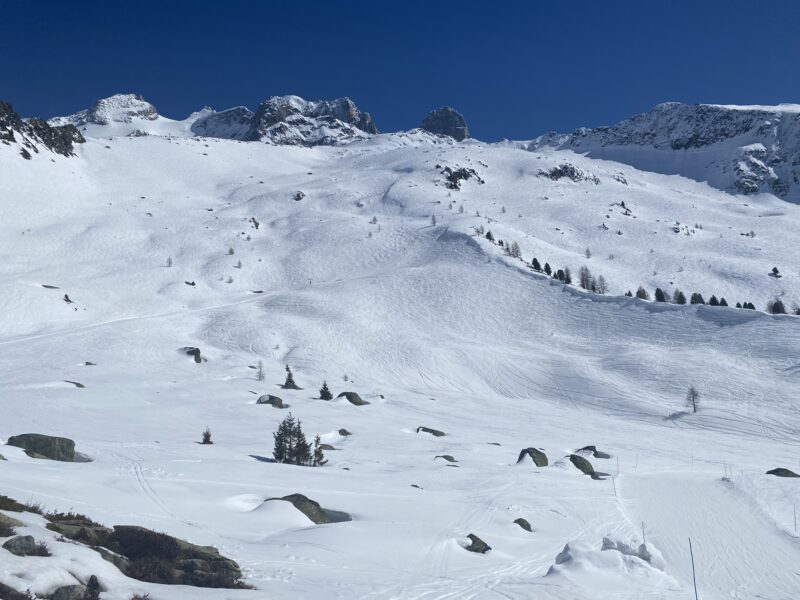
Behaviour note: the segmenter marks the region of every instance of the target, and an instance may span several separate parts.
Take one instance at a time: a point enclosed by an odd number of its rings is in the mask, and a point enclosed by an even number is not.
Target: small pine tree
[[[673,294],[672,302],[676,304],[684,305],[688,302],[684,293],[678,289],[676,289]]]
[[[279,425],[277,431],[273,434],[274,442],[273,457],[278,463],[287,463],[290,452],[291,437],[295,427],[295,422],[291,412]]]
[[[320,390],[320,398],[323,400],[330,400],[334,397],[329,389],[326,381],[324,381],[323,384],[322,388]]]
[[[742,309],[742,304],[739,302],[737,302],[735,306],[735,308],[740,309]]]
[[[565,274],[563,270],[562,269],[558,269],[555,274],[555,278],[558,280],[563,282],[565,278]]]
[[[202,433],[202,439],[201,444],[205,445],[209,445],[213,444],[211,431],[207,426],[206,428]]]
[[[655,301],[658,302],[667,302],[667,300],[666,296],[664,292],[661,288],[656,288],[655,293]]]
[[[690,303],[693,304],[705,304],[705,302],[701,294],[699,293],[693,293],[691,296]]]
[[[776,278],[780,278],[781,276],[779,271],[777,267],[773,267],[772,271],[771,272],[771,276]]]
[[[767,307],[769,312],[773,314],[786,314],[785,304],[779,299],[775,299],[775,300],[769,303]]]
[[[228,250],[228,255],[234,255],[234,250],[231,246]]]
[[[626,297],[633,297],[633,295],[631,291],[629,289],[625,294]]]
[[[166,267],[168,267],[168,268],[173,266],[173,261],[172,257],[168,257],[166,261]]]
[[[539,272],[541,271],[541,265],[538,260],[538,259],[534,257],[531,262],[531,268],[536,271]]]
[[[297,465],[309,465],[312,459],[311,452],[311,447],[308,443],[302,430],[301,421],[297,420],[293,429],[291,438],[293,443],[289,450],[289,463]]]
[[[464,209],[463,204],[459,206],[458,212],[459,214],[463,214],[464,213]]]
[[[637,290],[636,295],[637,298],[645,300],[650,300],[650,298],[649,294],[644,288],[640,286]]]
[[[260,359],[257,364],[256,380],[259,381],[264,381],[265,377],[263,366],[263,363]]]
[[[719,306],[719,302],[715,295],[712,295],[709,299],[708,304],[711,306]]]
[[[585,257],[588,259],[592,257],[592,254],[589,248],[586,248],[585,252],[584,253]]]
[[[755,310],[755,307],[753,303],[749,302],[745,302],[743,306],[744,309],[753,310]]]
[[[242,264],[241,260],[238,260],[236,264],[235,263],[234,268],[240,269],[242,268]]]
[[[723,307],[727,307],[729,305],[724,297],[721,297],[719,300],[719,305]]]
[[[698,391],[693,387],[695,386],[690,386],[687,392],[686,400],[688,408],[691,408],[693,413],[697,412],[700,396]]]
[[[564,283],[569,284],[573,283],[572,282],[571,272],[569,268],[567,266],[564,270]]]
[[[486,239],[491,242],[494,242],[495,239],[491,231],[492,230],[487,230],[485,236]]]
[[[549,263],[546,262],[544,266],[544,271],[549,277],[552,273],[552,270],[549,264]]]
[[[321,446],[320,436],[316,435],[314,439],[313,451],[312,462],[312,466],[316,467],[323,466],[327,461],[324,457],[324,453],[320,446]]]
[[[431,215],[431,224],[432,226],[436,226],[437,224],[437,220],[435,215]]]
[[[297,386],[293,378],[293,374],[291,370],[287,364],[286,366],[286,371],[287,373],[285,382],[283,386],[285,388],[296,388]]]

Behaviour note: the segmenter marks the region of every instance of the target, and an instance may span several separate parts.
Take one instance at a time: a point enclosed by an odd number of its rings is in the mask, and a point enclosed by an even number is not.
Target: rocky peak
[[[202,136],[241,140],[250,139],[254,113],[245,107],[241,106],[218,112],[205,111],[192,123],[191,130],[195,135]]]
[[[297,96],[272,96],[258,106],[252,118],[252,126],[248,139],[269,141],[280,144],[301,145],[333,145],[366,137],[366,134],[377,134],[378,129],[369,113],[361,112],[350,98],[341,98],[330,101],[307,101]]]
[[[532,150],[545,144],[588,154],[592,157],[624,162],[636,167],[671,174],[678,174],[703,181],[722,189],[745,194],[768,192],[782,197],[800,195],[800,105],[756,106],[737,106],[670,102],[657,105],[646,113],[635,116],[608,127],[582,128],[566,136],[542,136],[529,145]]]
[[[427,131],[435,134],[449,136],[457,141],[461,141],[470,137],[469,131],[464,117],[457,111],[450,107],[443,107],[434,110],[428,113],[421,123],[420,128]]]
[[[42,147],[52,152],[65,156],[74,156],[74,144],[86,142],[84,138],[74,125],[67,125],[53,126],[43,120],[35,118],[24,120],[15,112],[9,103],[0,100],[0,143],[7,145],[14,143],[20,144],[20,155],[27,159],[33,158],[31,153],[37,154]]]
[[[159,115],[155,107],[143,99],[142,95],[132,94],[117,94],[110,97],[97,100],[92,107],[69,116],[51,119],[49,123],[57,125],[70,124],[80,127],[88,124],[101,125],[107,125],[111,123],[131,123],[134,118],[152,121],[158,119]]]

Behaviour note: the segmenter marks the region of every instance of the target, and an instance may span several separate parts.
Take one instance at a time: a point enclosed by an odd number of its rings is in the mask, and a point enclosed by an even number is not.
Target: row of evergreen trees
[[[675,289],[671,296],[660,288],[656,288],[654,298],[656,302],[669,302],[683,305],[687,304],[687,296],[679,289]],[[718,298],[713,294],[707,302],[700,293],[692,293],[688,301],[689,304],[700,304],[714,306],[728,307],[729,305],[726,299],[723,297]],[[787,314],[786,308],[783,302],[779,299],[775,299],[767,304],[767,312],[774,314]],[[640,286],[635,293],[635,297],[646,300],[651,300],[650,294],[644,288]],[[741,309],[756,310],[755,304],[748,302],[742,303],[737,302],[735,308]],[[632,298],[634,295],[629,289],[625,295]],[[795,308],[795,314],[800,315],[800,308]]]

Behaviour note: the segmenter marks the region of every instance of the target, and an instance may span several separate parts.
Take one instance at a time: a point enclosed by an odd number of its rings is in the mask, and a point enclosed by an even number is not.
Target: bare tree
[[[690,386],[687,392],[686,401],[688,407],[692,408],[692,412],[696,413],[698,408],[700,397],[699,393],[694,386]]]
[[[256,377],[257,381],[264,381],[265,377],[263,366],[263,363],[260,359],[257,364],[257,370]]]

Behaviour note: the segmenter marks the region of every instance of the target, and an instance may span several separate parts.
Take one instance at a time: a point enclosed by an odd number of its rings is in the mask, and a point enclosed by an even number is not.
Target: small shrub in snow
[[[322,388],[320,390],[320,398],[323,400],[331,400],[333,397],[332,393],[329,389],[326,382],[324,380]]]
[[[202,435],[202,439],[201,444],[205,445],[209,445],[213,444],[212,437],[212,435],[210,430],[208,427],[203,431]]]
[[[693,413],[696,413],[698,408],[700,397],[699,392],[693,387],[695,386],[690,386],[687,392],[686,401],[688,407],[691,408]]]

